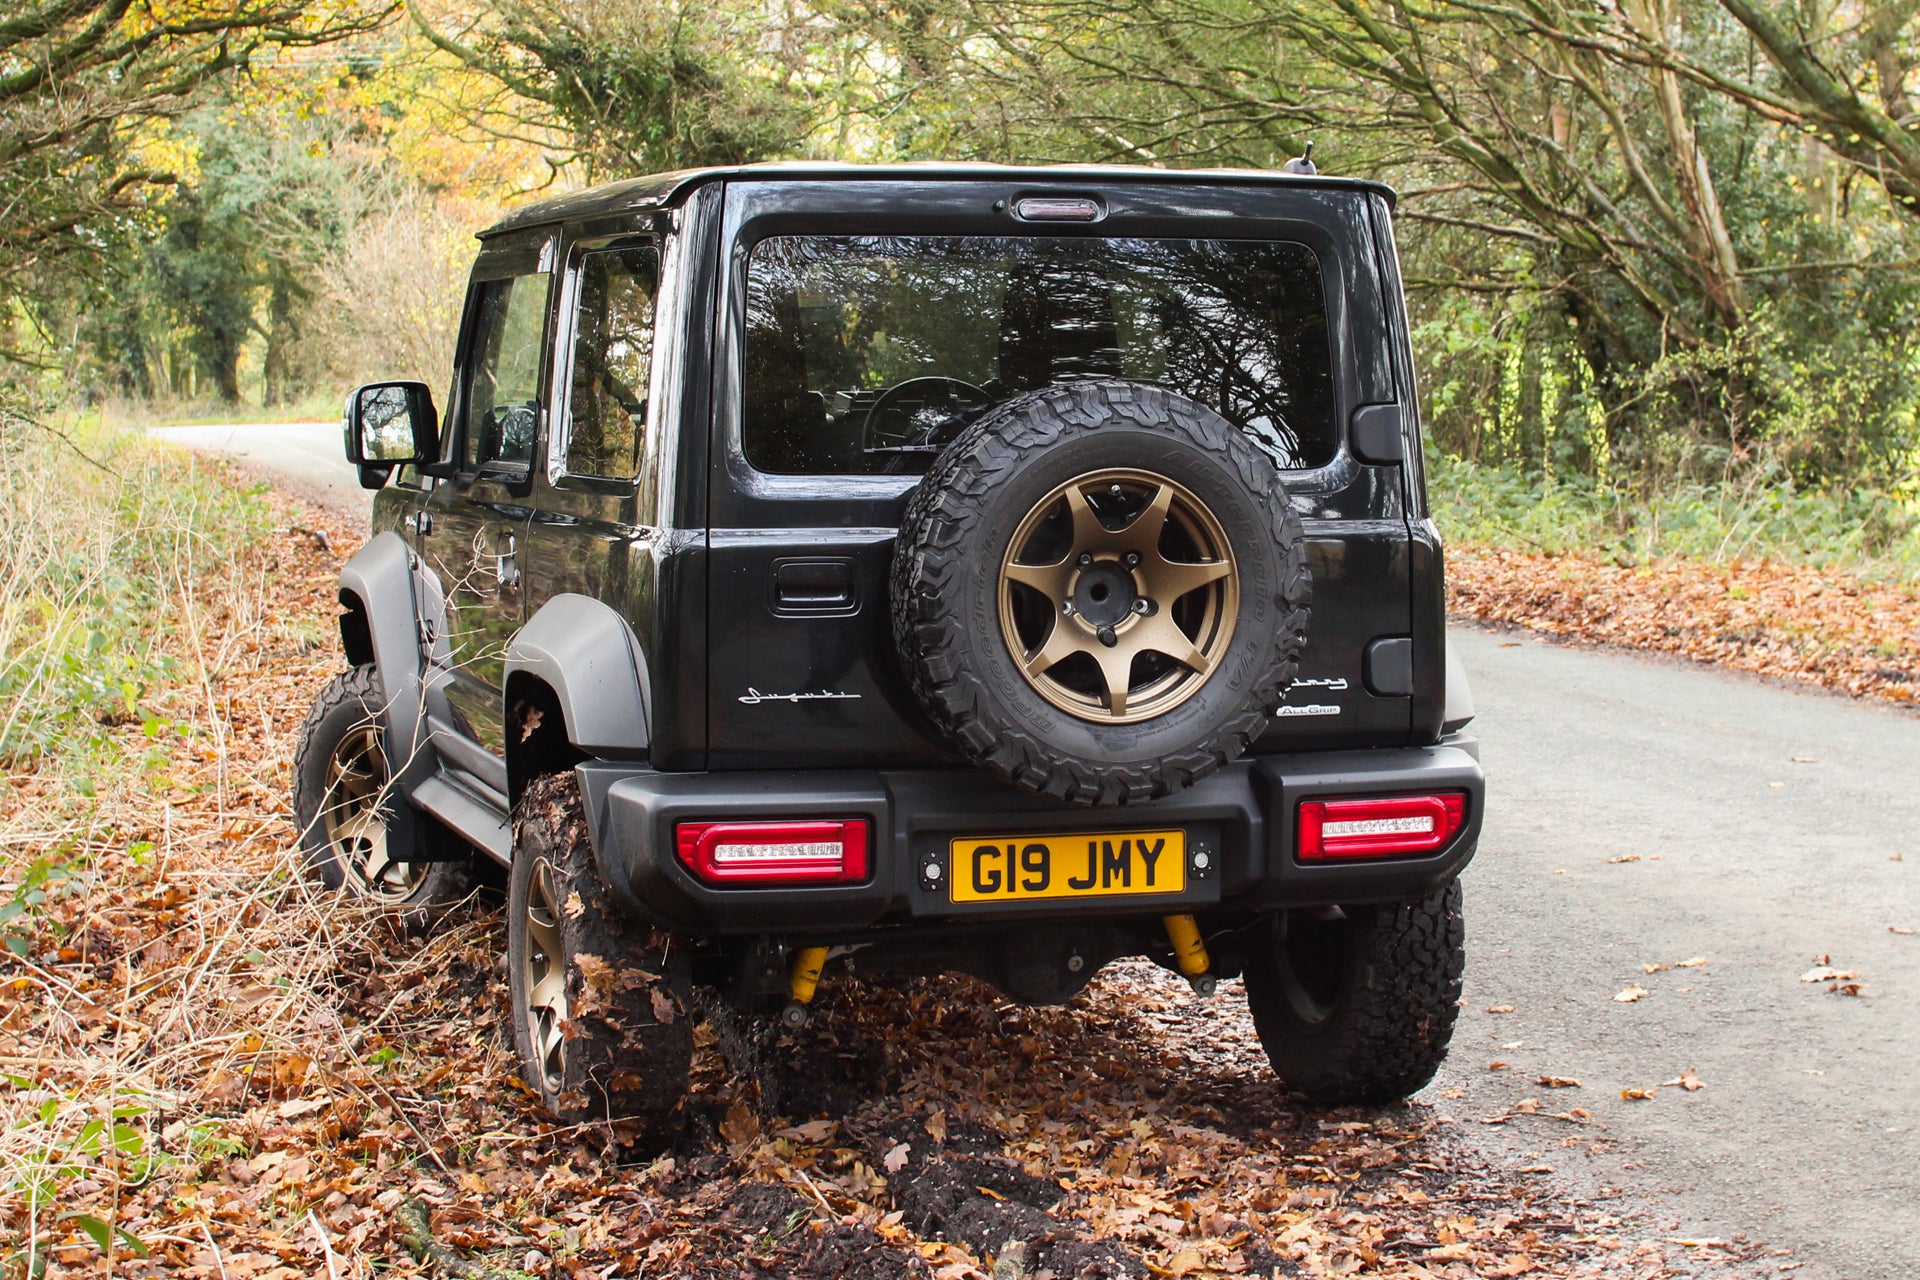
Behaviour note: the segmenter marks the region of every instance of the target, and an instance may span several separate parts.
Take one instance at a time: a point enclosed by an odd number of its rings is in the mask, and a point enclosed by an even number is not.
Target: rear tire
[[[1251,932],[1244,983],[1256,1029],[1272,1066],[1285,1083],[1314,1102],[1324,1104],[1381,1104],[1404,1098],[1427,1084],[1445,1059],[1458,1011],[1464,965],[1464,927],[1460,885],[1454,880],[1424,898],[1400,904],[1347,908],[1343,920],[1317,920],[1302,912],[1275,912]]]
[[[508,966],[515,1044],[524,1079],[554,1117],[569,1124],[606,1120],[635,1122],[640,1143],[660,1146],[673,1139],[688,1089],[693,1047],[690,948],[685,939],[628,918],[612,899],[595,866],[579,784],[571,772],[535,778],[527,787],[515,809],[513,857],[508,886]]]
[[[404,800],[391,791],[388,746],[382,715],[384,700],[377,671],[370,663],[334,676],[316,698],[300,735],[294,762],[294,815],[299,838],[309,869],[330,889],[340,890],[375,904],[409,912],[456,902],[469,893],[469,860],[409,862],[413,852],[445,853],[438,843],[457,839],[424,814],[412,813],[404,825],[391,817]]]

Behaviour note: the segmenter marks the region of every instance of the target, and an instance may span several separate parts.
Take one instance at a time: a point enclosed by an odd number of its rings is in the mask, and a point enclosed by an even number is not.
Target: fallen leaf
[[[838,1129],[838,1122],[832,1119],[820,1119],[779,1131],[777,1136],[812,1144],[822,1143],[830,1139]]]
[[[1553,1089],[1572,1088],[1581,1088],[1581,1082],[1575,1078],[1550,1075],[1540,1075],[1535,1082],[1544,1087]]]
[[[1690,1248],[1729,1248],[1728,1241],[1717,1238],[1674,1238],[1668,1242]]]
[[[1629,1087],[1621,1090],[1621,1096],[1623,1100],[1650,1100],[1655,1097],[1655,1090],[1648,1088],[1637,1088]]]
[[[1638,862],[1642,860],[1642,856],[1637,854],[1628,854],[1606,858],[1607,864],[1620,864]]]
[[[1631,984],[1611,998],[1616,1002],[1625,1003],[1636,1002],[1650,993],[1647,989],[1637,984]]]
[[[1803,983],[1839,982],[1856,980],[1858,976],[1856,972],[1838,970],[1826,965],[1821,965],[1800,975],[1799,981]]]
[[[1501,1060],[1496,1060],[1489,1063],[1485,1069],[1490,1072],[1510,1069],[1511,1064]]]
[[[924,1126],[926,1130],[936,1143],[945,1144],[947,1136],[946,1112],[942,1109],[935,1111],[928,1116]]]
[[[896,1174],[907,1165],[910,1155],[910,1144],[902,1142],[889,1149],[885,1154],[882,1161],[885,1172],[890,1175]]]
[[[1163,1274],[1175,1277],[1181,1277],[1202,1269],[1204,1264],[1201,1254],[1196,1249],[1188,1248],[1180,1251],[1168,1260],[1163,1270]]]
[[[1507,1005],[1496,1005],[1487,1008],[1487,1012],[1491,1014],[1506,1014],[1515,1012],[1515,1006]]]
[[[1898,935],[1909,936],[1914,935],[1916,931],[1912,928],[1901,926],[1888,926],[1888,932]]]
[[[1675,1079],[1663,1082],[1661,1087],[1678,1087],[1689,1092],[1701,1090],[1706,1087],[1704,1082],[1699,1079],[1692,1070],[1688,1069]]]
[[[1837,983],[1828,987],[1830,993],[1837,993],[1852,997],[1860,997],[1862,993],[1862,984],[1856,981]]]
[[[1818,758],[1807,756],[1789,756],[1790,762],[1808,764],[1819,763]]]
[[[1658,963],[1642,964],[1643,972],[1649,975],[1666,970],[1671,966]]]
[[[323,1110],[331,1106],[333,1100],[329,1097],[289,1100],[278,1105],[275,1110],[276,1115],[283,1119],[293,1119]]]
[[[1709,963],[1709,958],[1705,956],[1697,956],[1675,963],[1674,968],[1691,968],[1703,966]]]

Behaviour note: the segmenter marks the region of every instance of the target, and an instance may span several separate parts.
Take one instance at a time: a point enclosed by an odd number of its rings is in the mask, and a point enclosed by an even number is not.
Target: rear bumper
[[[1423,894],[1458,874],[1475,852],[1484,804],[1484,778],[1468,739],[1452,738],[1438,746],[1292,754],[1243,759],[1166,801],[1124,808],[1083,810],[1023,794],[973,770],[660,773],[613,761],[580,765],[600,869],[615,893],[635,915],[654,925],[702,937],[780,933],[825,937],[856,934],[878,924],[1185,912],[1226,905],[1248,910],[1402,900]],[[951,840],[997,832],[1075,833],[1183,828],[1191,853],[1207,852],[1205,871],[1190,867],[1184,892],[1156,896],[964,906],[948,901],[945,864]],[[715,887],[698,880],[676,857],[674,836],[677,823],[750,818],[866,818],[873,836],[869,877],[859,884],[768,888]],[[1450,844],[1433,855],[1349,864],[1303,865],[1292,856],[1298,802],[1318,796],[1379,795],[1443,790],[1467,793],[1466,825]],[[924,874],[935,862],[943,868],[938,879]]]

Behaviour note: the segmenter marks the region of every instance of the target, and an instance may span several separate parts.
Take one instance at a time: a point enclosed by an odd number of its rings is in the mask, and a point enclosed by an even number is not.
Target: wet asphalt
[[[1458,629],[1451,637],[1473,683],[1490,797],[1481,851],[1465,875],[1469,936],[1466,1002],[1450,1062],[1423,1097],[1450,1119],[1458,1142],[1502,1162],[1539,1170],[1679,1241],[1743,1240],[1782,1250],[1778,1264],[1799,1280],[1909,1280],[1920,1275],[1920,715],[1668,659],[1564,647],[1527,634]],[[200,449],[231,453],[300,494],[364,519],[371,501],[341,457],[337,423],[159,429],[155,434]],[[1802,982],[1821,965],[1855,978]],[[1719,1251],[1690,1245],[1709,1273]],[[1622,1090],[1650,1090],[1651,1100],[1623,1099]],[[1549,1089],[1543,1075],[1580,1083]]]

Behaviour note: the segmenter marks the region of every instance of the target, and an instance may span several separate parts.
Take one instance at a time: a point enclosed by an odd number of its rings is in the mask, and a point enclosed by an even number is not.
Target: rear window
[[[1238,426],[1283,469],[1312,468],[1332,460],[1338,446],[1327,321],[1318,261],[1309,247],[1289,242],[1145,238],[780,236],[758,242],[748,262],[743,448],[754,468],[772,474],[921,474],[947,442],[997,402],[1062,381],[1114,377],[1155,383],[1204,403]]]

